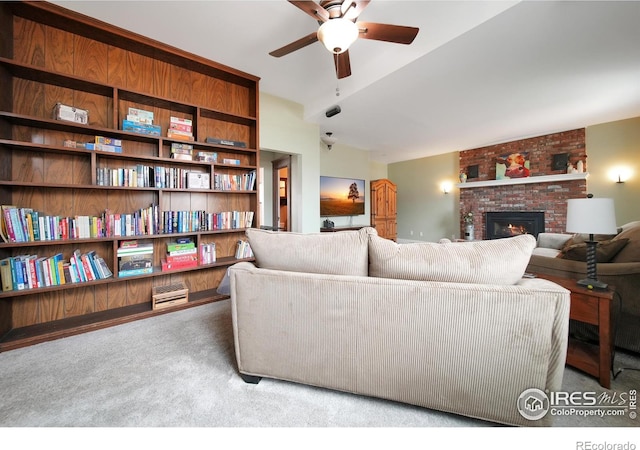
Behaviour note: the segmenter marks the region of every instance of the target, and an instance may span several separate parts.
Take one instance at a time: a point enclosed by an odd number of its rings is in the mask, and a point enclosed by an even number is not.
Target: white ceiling
[[[318,42],[278,59],[267,53],[317,30],[317,21],[284,0],[243,1],[58,1],[52,2],[260,77],[260,91],[303,104],[305,120],[319,124],[321,133],[332,131],[339,143],[370,151],[372,160],[388,163],[479,147],[496,143],[640,116],[640,1],[426,1],[372,0],[358,20],[420,27],[420,32],[411,46],[360,39],[349,49],[353,76],[337,81],[331,54]],[[338,104],[343,112],[331,118],[325,117],[324,111]]]

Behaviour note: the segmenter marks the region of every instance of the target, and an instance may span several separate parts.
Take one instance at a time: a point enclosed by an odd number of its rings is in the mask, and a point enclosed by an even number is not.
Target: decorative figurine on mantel
[[[460,184],[461,183],[465,183],[467,179],[467,174],[463,171],[461,171],[459,175]]]

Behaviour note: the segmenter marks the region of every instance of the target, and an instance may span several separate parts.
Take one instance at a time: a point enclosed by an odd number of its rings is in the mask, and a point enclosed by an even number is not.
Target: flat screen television
[[[365,214],[365,180],[350,178],[344,178],[325,176],[320,176],[320,215],[324,217],[337,216],[356,216]]]

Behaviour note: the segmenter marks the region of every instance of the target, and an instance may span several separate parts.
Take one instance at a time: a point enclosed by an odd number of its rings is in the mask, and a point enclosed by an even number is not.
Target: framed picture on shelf
[[[477,165],[472,165],[467,167],[467,175],[468,179],[471,179],[478,178],[479,174],[479,166]]]
[[[530,176],[530,169],[529,152],[522,152],[520,153],[514,153],[502,155],[496,158],[496,180],[504,179],[523,178]]]
[[[569,154],[567,153],[564,153],[560,154],[555,154],[553,155],[552,164],[552,170],[556,171],[557,170],[561,170],[566,171],[569,160]]]

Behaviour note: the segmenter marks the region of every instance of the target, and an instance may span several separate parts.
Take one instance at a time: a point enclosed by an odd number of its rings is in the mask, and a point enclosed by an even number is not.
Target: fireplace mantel
[[[588,179],[589,173],[585,172],[583,173],[577,173],[553,175],[535,176],[520,178],[509,179],[491,180],[480,181],[460,183],[456,184],[457,187],[461,189],[466,188],[474,188],[494,186],[500,186],[521,184],[542,183],[548,183]]]

